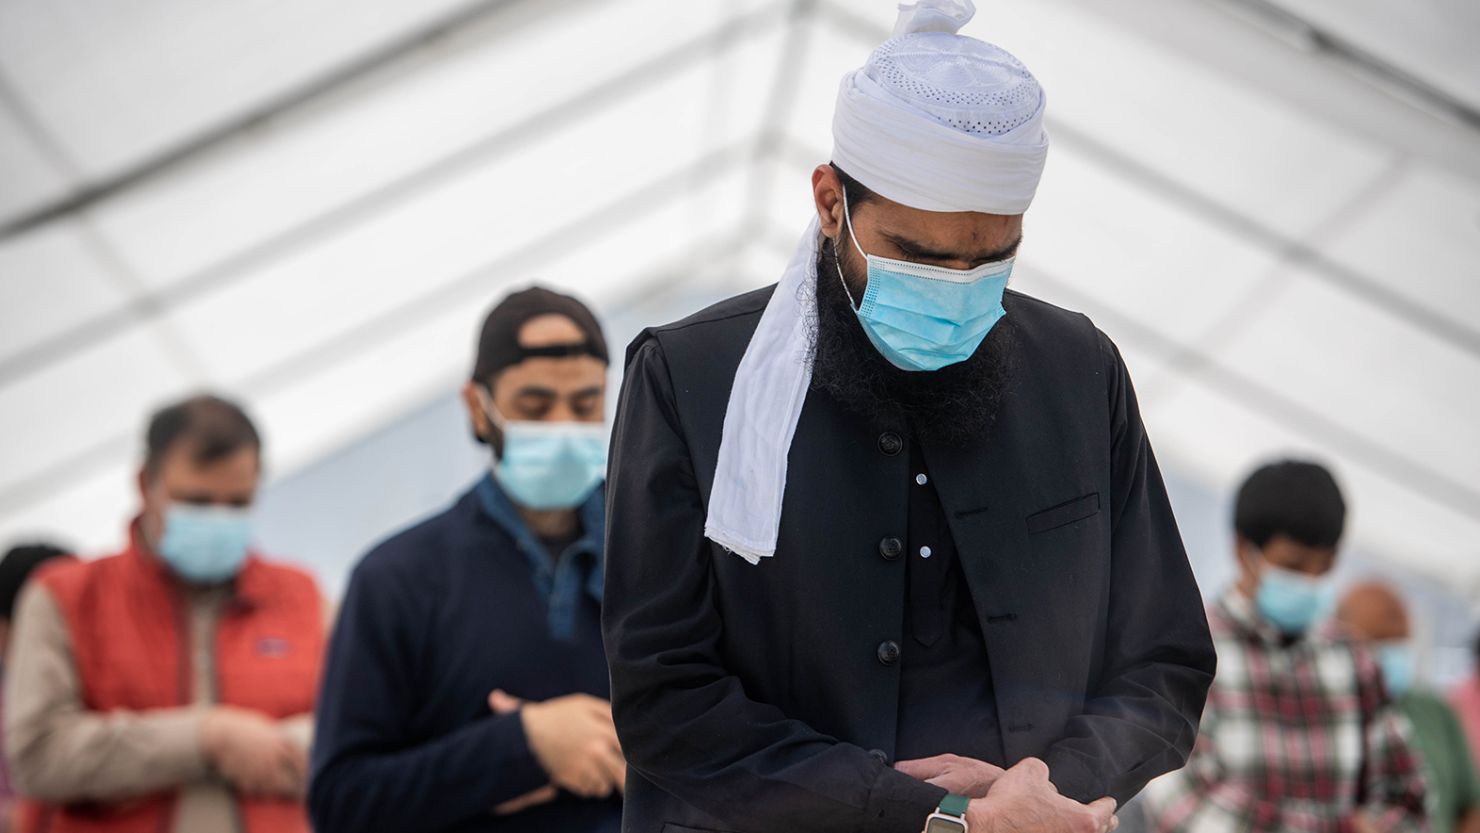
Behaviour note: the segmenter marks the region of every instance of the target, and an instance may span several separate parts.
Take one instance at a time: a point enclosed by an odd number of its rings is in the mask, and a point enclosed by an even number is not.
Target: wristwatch
[[[969,797],[949,793],[941,800],[937,810],[927,817],[923,833],[968,833],[969,827],[965,817],[969,802]]]

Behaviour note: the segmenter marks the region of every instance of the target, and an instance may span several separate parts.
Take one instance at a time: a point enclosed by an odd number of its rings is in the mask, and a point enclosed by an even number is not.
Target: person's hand
[[[982,761],[951,754],[944,754],[933,757],[896,762],[894,769],[920,780],[947,789],[950,793],[975,798],[984,798],[992,786],[1005,772],[1002,768]]]
[[[495,806],[493,811],[495,815],[511,815],[533,807],[554,801],[558,794],[557,788],[551,783],[530,792]],[[489,702],[490,709],[497,715],[504,715],[516,712],[522,707],[522,701],[499,690],[490,693]]]
[[[1366,812],[1358,811],[1352,815],[1350,822],[1350,826],[1353,833],[1376,833],[1378,828],[1373,822],[1371,818]]]
[[[554,785],[550,784],[532,791],[524,795],[497,805],[494,809],[494,815],[511,815],[536,806],[551,802],[557,797],[558,791]]]
[[[1049,769],[1041,760],[1029,757],[1007,771],[993,784],[986,798],[972,798],[966,816],[969,827],[978,833],[1105,833],[1116,829],[1118,821],[1115,816],[1116,802],[1111,798],[1102,798],[1086,805],[1061,796],[1049,780]]]
[[[206,758],[225,779],[245,795],[297,798],[305,793],[307,769],[306,755],[281,730],[278,723],[257,712],[230,706],[215,706],[206,714],[201,727],[201,745]]]
[[[528,742],[537,760],[550,776],[554,785],[586,798],[605,798],[625,788],[626,766],[614,726],[609,702],[586,694],[573,694],[541,702],[525,702],[496,689],[490,696],[490,707],[497,713],[519,710]]]

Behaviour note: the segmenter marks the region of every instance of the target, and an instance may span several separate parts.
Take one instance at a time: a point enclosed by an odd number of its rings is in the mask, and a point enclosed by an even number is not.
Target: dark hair
[[[1325,467],[1312,462],[1286,460],[1262,466],[1248,477],[1238,492],[1234,516],[1234,531],[1260,548],[1273,538],[1283,534],[1303,545],[1313,547],[1335,547],[1342,536],[1346,507],[1340,490],[1332,475]]]
[[[199,465],[214,462],[247,448],[261,452],[261,440],[257,429],[241,407],[232,402],[213,395],[198,395],[161,409],[151,418],[146,435],[145,472],[151,476],[156,475],[166,456],[172,449],[183,443],[190,443],[192,459]]]
[[[875,198],[877,195],[848,174],[835,164],[830,162],[829,164],[835,172],[843,186],[847,202],[850,210]]]
[[[48,543],[33,543],[13,547],[0,558],[0,619],[8,620],[12,618],[17,597],[29,576],[44,562],[67,554],[66,550]]]

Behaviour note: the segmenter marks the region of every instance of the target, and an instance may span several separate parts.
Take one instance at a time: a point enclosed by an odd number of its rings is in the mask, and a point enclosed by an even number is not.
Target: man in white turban
[[[894,35],[842,81],[835,113],[833,163],[817,167],[810,182],[817,213],[779,283],[644,333],[630,347],[610,460],[605,630],[616,725],[629,761],[624,831],[750,833],[962,833],[966,831],[1107,831],[1115,808],[1156,776],[1182,766],[1190,750],[1215,664],[1206,621],[1125,366],[1112,342],[1084,317],[1006,289],[1047,151],[1043,91],[1024,65],[996,46],[956,34],[975,11],[968,0],[929,0],[903,7]]]

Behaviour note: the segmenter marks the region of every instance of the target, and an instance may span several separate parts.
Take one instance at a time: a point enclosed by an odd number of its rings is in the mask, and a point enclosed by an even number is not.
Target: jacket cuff
[[[484,733],[483,741],[494,754],[489,757],[498,764],[487,768],[494,777],[490,807],[521,796],[552,783],[550,777],[536,758],[525,735],[521,713],[517,711],[487,720],[480,727]]]
[[[1062,796],[1086,804],[1110,795],[1109,788],[1102,777],[1093,769],[1085,756],[1073,750],[1061,746],[1051,748],[1044,759],[1049,769],[1049,779]]]
[[[212,771],[212,765],[205,753],[203,731],[207,710],[199,708],[181,708],[139,713],[139,723],[148,727],[149,742],[154,745],[157,755],[154,759],[157,764],[177,776],[181,782],[192,782],[204,779]]]
[[[940,802],[949,792],[945,789],[916,779],[881,764],[880,774],[869,794],[867,813],[871,823],[867,829],[900,833],[918,833],[923,829],[926,818],[937,809]]]

